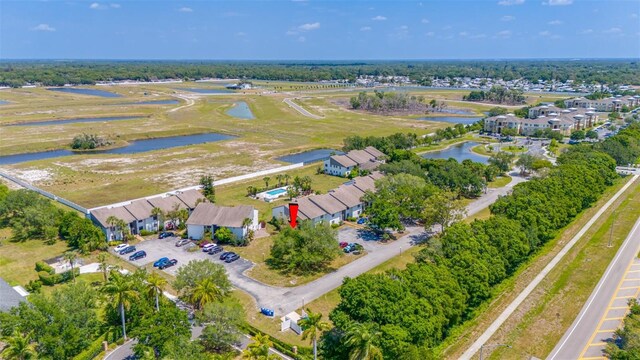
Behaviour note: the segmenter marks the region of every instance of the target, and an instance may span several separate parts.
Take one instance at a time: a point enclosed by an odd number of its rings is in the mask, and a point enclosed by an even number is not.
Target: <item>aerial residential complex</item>
[[[611,112],[615,111],[620,112],[625,105],[629,108],[640,106],[640,96],[636,95],[637,96],[619,96],[606,98],[602,99],[592,100],[582,97],[574,98],[565,100],[564,103],[567,108],[575,107],[576,108],[592,108],[596,111],[605,112]]]
[[[529,109],[528,119],[518,117],[513,114],[500,115],[491,117],[485,119],[484,130],[491,133],[501,133],[505,128],[515,129],[518,134],[528,136],[532,135],[538,130],[550,129],[559,132],[564,135],[570,135],[572,131],[584,129],[592,127],[598,122],[599,118],[594,108],[580,109],[576,108],[562,109],[552,105],[541,105]]]
[[[352,150],[343,155],[334,155],[324,161],[324,173],[331,175],[347,177],[356,168],[371,171],[376,169],[380,164],[384,163],[384,154],[374,147],[370,146],[362,150]]]

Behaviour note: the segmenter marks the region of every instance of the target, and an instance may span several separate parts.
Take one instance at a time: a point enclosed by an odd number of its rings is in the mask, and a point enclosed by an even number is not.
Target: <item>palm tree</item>
[[[112,302],[117,303],[120,311],[122,324],[123,334],[124,339],[127,340],[125,321],[125,309],[129,307],[132,300],[138,298],[138,292],[135,288],[135,285],[130,276],[121,275],[117,272],[113,272],[111,281],[103,285],[101,291],[110,297]]]
[[[278,187],[281,186],[283,178],[283,175],[281,174],[277,174],[275,177],[277,181],[277,185]]]
[[[269,350],[273,345],[268,335],[264,334],[257,334],[253,339],[254,341],[248,345],[246,349],[243,351],[242,356],[243,359],[257,360],[265,360],[280,359],[277,355],[273,354],[269,354]]]
[[[108,282],[109,266],[107,262],[107,255],[104,253],[100,253],[97,258],[99,266],[98,267],[98,271],[102,271],[105,283]]]
[[[151,215],[155,217],[157,217],[156,218],[158,222],[157,230],[159,231],[160,229],[160,224],[164,225],[164,219],[165,215],[163,210],[162,209],[158,207],[154,207],[151,212]]]
[[[349,356],[349,360],[379,360],[383,359],[381,351],[375,344],[381,336],[380,332],[373,328],[372,324],[353,323],[347,330],[346,335],[346,340],[345,344],[352,349]]]
[[[203,279],[193,288],[189,297],[192,304],[196,306],[197,309],[202,309],[205,304],[215,301],[222,301],[223,293],[219,286],[214,282],[212,278]]]
[[[263,180],[265,183],[267,190],[269,187],[269,182],[271,179],[271,178],[267,176],[263,178]]]
[[[115,216],[112,215],[108,217],[106,221],[107,223],[110,227],[111,232],[114,233],[116,229],[120,222],[120,219]]]
[[[302,334],[302,340],[306,340],[308,338],[311,340],[313,347],[314,360],[318,359],[317,358],[317,338],[321,333],[330,329],[330,326],[327,322],[321,321],[322,317],[322,313],[313,313],[307,307],[307,316],[300,321],[300,325],[304,330]]]
[[[152,272],[147,279],[147,284],[148,290],[150,295],[155,296],[155,301],[156,311],[160,312],[159,311],[159,295],[162,294],[164,288],[167,284],[167,281],[156,272]]]
[[[74,284],[75,282],[75,281],[74,265],[78,257],[76,252],[74,251],[67,251],[69,252],[65,252],[63,256],[66,261],[68,261],[71,267],[71,273]]]
[[[285,185],[288,185],[288,182],[290,178],[290,175],[288,174],[284,174]]]
[[[37,353],[35,348],[35,344],[31,343],[31,334],[23,335],[17,331],[14,331],[13,335],[3,339],[6,344],[3,351],[0,354],[3,359],[10,360],[20,360],[37,359]]]

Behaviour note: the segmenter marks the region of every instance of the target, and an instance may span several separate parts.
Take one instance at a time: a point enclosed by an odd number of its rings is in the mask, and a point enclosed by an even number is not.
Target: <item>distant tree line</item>
[[[94,84],[100,81],[134,80],[145,81],[172,79],[232,78],[291,81],[313,81],[348,80],[353,83],[360,76],[407,76],[412,80],[424,85],[430,85],[433,78],[476,77],[500,78],[508,81],[523,78],[533,82],[555,80],[562,81],[571,80],[593,84],[627,84],[640,85],[640,63],[636,61],[622,60],[549,61],[543,60],[493,61],[382,61],[354,62],[341,61],[323,62],[248,62],[190,61],[68,61],[64,62],[47,60],[27,61],[0,61],[0,85],[17,87],[30,83],[39,83],[45,86],[61,86],[65,84]]]
[[[428,108],[424,103],[424,97],[420,96],[410,96],[409,94],[402,92],[387,92],[375,90],[373,94],[369,95],[365,92],[360,92],[357,96],[349,98],[352,109],[374,112],[387,113],[395,111],[408,110],[412,110],[418,112],[426,111]]]
[[[467,95],[463,96],[463,100],[469,101],[492,102],[490,103],[513,105],[525,103],[525,98],[522,90],[512,89],[507,89],[501,86],[493,86],[490,90],[486,91],[482,90],[478,91],[472,91]]]

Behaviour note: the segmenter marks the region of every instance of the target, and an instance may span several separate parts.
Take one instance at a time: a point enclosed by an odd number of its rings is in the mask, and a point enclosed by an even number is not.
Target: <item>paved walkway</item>
[[[464,352],[460,359],[471,359],[478,351],[491,337],[540,283],[555,267],[570,250],[575,244],[612,204],[616,200],[626,191],[631,184],[637,180],[638,176],[634,176],[631,180],[626,183],[614,196],[601,207],[598,211],[549,263],[532,281],[507,307],[480,337],[472,344],[468,350]]]
[[[284,102],[288,105],[293,108],[301,114],[307,117],[315,119],[322,119],[323,117],[313,114],[308,111],[296,103],[294,102],[292,98],[286,98],[282,101]]]

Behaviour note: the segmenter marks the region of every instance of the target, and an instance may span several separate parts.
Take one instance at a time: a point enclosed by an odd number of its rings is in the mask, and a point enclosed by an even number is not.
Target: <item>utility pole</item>
[[[610,229],[610,234],[608,243],[607,247],[611,248],[612,246],[612,236],[617,214],[615,210],[614,211],[612,217],[612,223]]]

